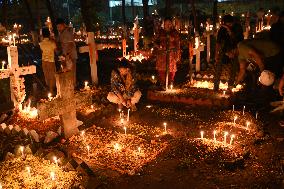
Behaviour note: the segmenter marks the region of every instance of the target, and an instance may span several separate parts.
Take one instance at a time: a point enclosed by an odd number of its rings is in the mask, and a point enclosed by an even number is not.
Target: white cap
[[[270,86],[274,83],[275,79],[275,76],[273,72],[272,74],[272,72],[268,70],[263,70],[265,71],[261,72],[261,74],[259,78],[259,82],[263,85],[266,86]]]

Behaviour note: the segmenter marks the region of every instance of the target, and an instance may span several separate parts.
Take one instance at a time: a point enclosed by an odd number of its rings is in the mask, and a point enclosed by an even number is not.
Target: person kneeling
[[[131,108],[134,112],[136,109],[135,103],[136,105],[138,103],[140,99],[142,94],[136,86],[135,78],[134,78],[129,64],[128,64],[126,59],[124,59],[119,62],[118,68],[113,70],[111,74],[111,93],[110,91],[107,97],[108,100],[113,103],[118,104],[118,108],[120,109],[124,106],[128,108]]]

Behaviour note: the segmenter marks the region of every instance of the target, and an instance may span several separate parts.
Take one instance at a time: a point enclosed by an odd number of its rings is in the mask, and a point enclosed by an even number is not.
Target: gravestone
[[[65,138],[68,138],[78,133],[79,132],[78,127],[78,121],[76,117],[76,109],[82,108],[82,107],[91,105],[92,101],[92,97],[90,91],[88,90],[82,92],[74,93],[74,88],[72,74],[69,70],[68,72],[58,73],[54,76],[56,77],[57,95],[54,99],[46,102],[39,102],[37,107],[38,111],[38,116],[41,121],[45,120],[49,118],[54,117],[58,115],[60,116],[61,124],[63,125],[64,133]]]
[[[87,41],[88,46],[84,46],[79,48],[79,52],[82,53],[88,52],[89,54],[90,64],[91,72],[91,76],[93,84],[97,85],[98,84],[97,67],[97,63],[98,55],[96,45],[94,39],[94,33],[92,32],[88,32]]]
[[[197,37],[195,37],[195,48],[193,49],[193,53],[196,57],[196,72],[198,72],[202,69],[200,69],[201,65],[199,64],[201,64],[200,59],[200,54],[203,50],[204,52],[204,45],[201,43],[200,42],[199,36]]]
[[[1,69],[0,72],[0,79],[9,78],[10,76],[10,82],[11,100],[13,101],[14,105],[15,108],[21,110],[22,108],[22,103],[25,99],[25,95],[26,95],[25,91],[24,78],[20,76],[37,73],[36,72],[36,66],[32,65],[33,66],[27,66],[19,67],[18,62],[18,53],[17,46],[9,46],[8,48],[7,46],[8,60],[8,65],[7,69]]]

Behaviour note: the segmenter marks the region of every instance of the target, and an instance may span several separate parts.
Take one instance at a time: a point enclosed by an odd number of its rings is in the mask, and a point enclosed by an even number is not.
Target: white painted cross
[[[79,132],[78,127],[79,126],[78,121],[76,117],[76,110],[85,106],[90,106],[92,102],[92,93],[88,90],[82,92],[74,93],[73,76],[72,72],[68,71],[68,72],[59,73],[55,74],[56,79],[57,95],[56,97],[46,102],[40,101],[37,106],[38,112],[38,118],[42,121],[55,116],[59,115],[62,124],[64,129],[64,135],[66,139],[78,133]]]
[[[213,33],[212,28],[211,28],[209,23],[207,21],[206,23],[206,30],[205,35],[207,39],[207,43],[206,44],[207,48],[206,52],[207,50],[207,59],[206,57],[207,63],[210,63],[211,49],[210,51],[211,45],[211,35],[213,35]]]
[[[88,32],[87,38],[87,42],[88,46],[84,46],[79,48],[79,52],[82,53],[88,52],[89,54],[90,64],[91,72],[91,76],[93,84],[97,85],[98,84],[97,67],[97,63],[98,55],[95,42],[94,39],[94,33],[92,32]]]
[[[195,48],[193,50],[193,54],[196,55],[196,72],[199,72],[200,70],[201,65],[199,64],[201,64],[200,61],[200,54],[203,50],[204,52],[204,44],[200,43],[199,36],[198,36],[196,37],[195,38]]]
[[[139,30],[138,19],[138,15],[135,19],[133,30],[134,38],[134,51],[135,53],[138,49],[139,37]]]
[[[0,79],[6,78],[10,77],[10,81],[11,99],[13,101],[15,109],[21,110],[22,108],[22,103],[25,99],[25,93],[24,78],[20,77],[25,75],[32,74],[36,73],[36,66],[32,65],[33,66],[27,66],[19,67],[18,62],[18,53],[17,46],[9,46],[8,48],[7,46],[8,60],[8,64],[7,69],[0,69]]]

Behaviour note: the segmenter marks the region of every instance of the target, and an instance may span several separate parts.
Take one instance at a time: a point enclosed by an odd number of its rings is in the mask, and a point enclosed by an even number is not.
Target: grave
[[[62,73],[58,73],[55,75],[56,79],[56,84],[58,92],[56,97],[47,101],[43,101],[39,102],[37,107],[39,119],[42,121],[47,119],[58,115],[60,116],[61,124],[63,125],[64,133],[65,138],[68,138],[78,133],[79,132],[78,127],[78,121],[76,117],[76,110],[82,107],[91,105],[92,101],[92,97],[89,89],[81,92],[74,93],[74,87],[72,83],[72,72],[64,72]]]

